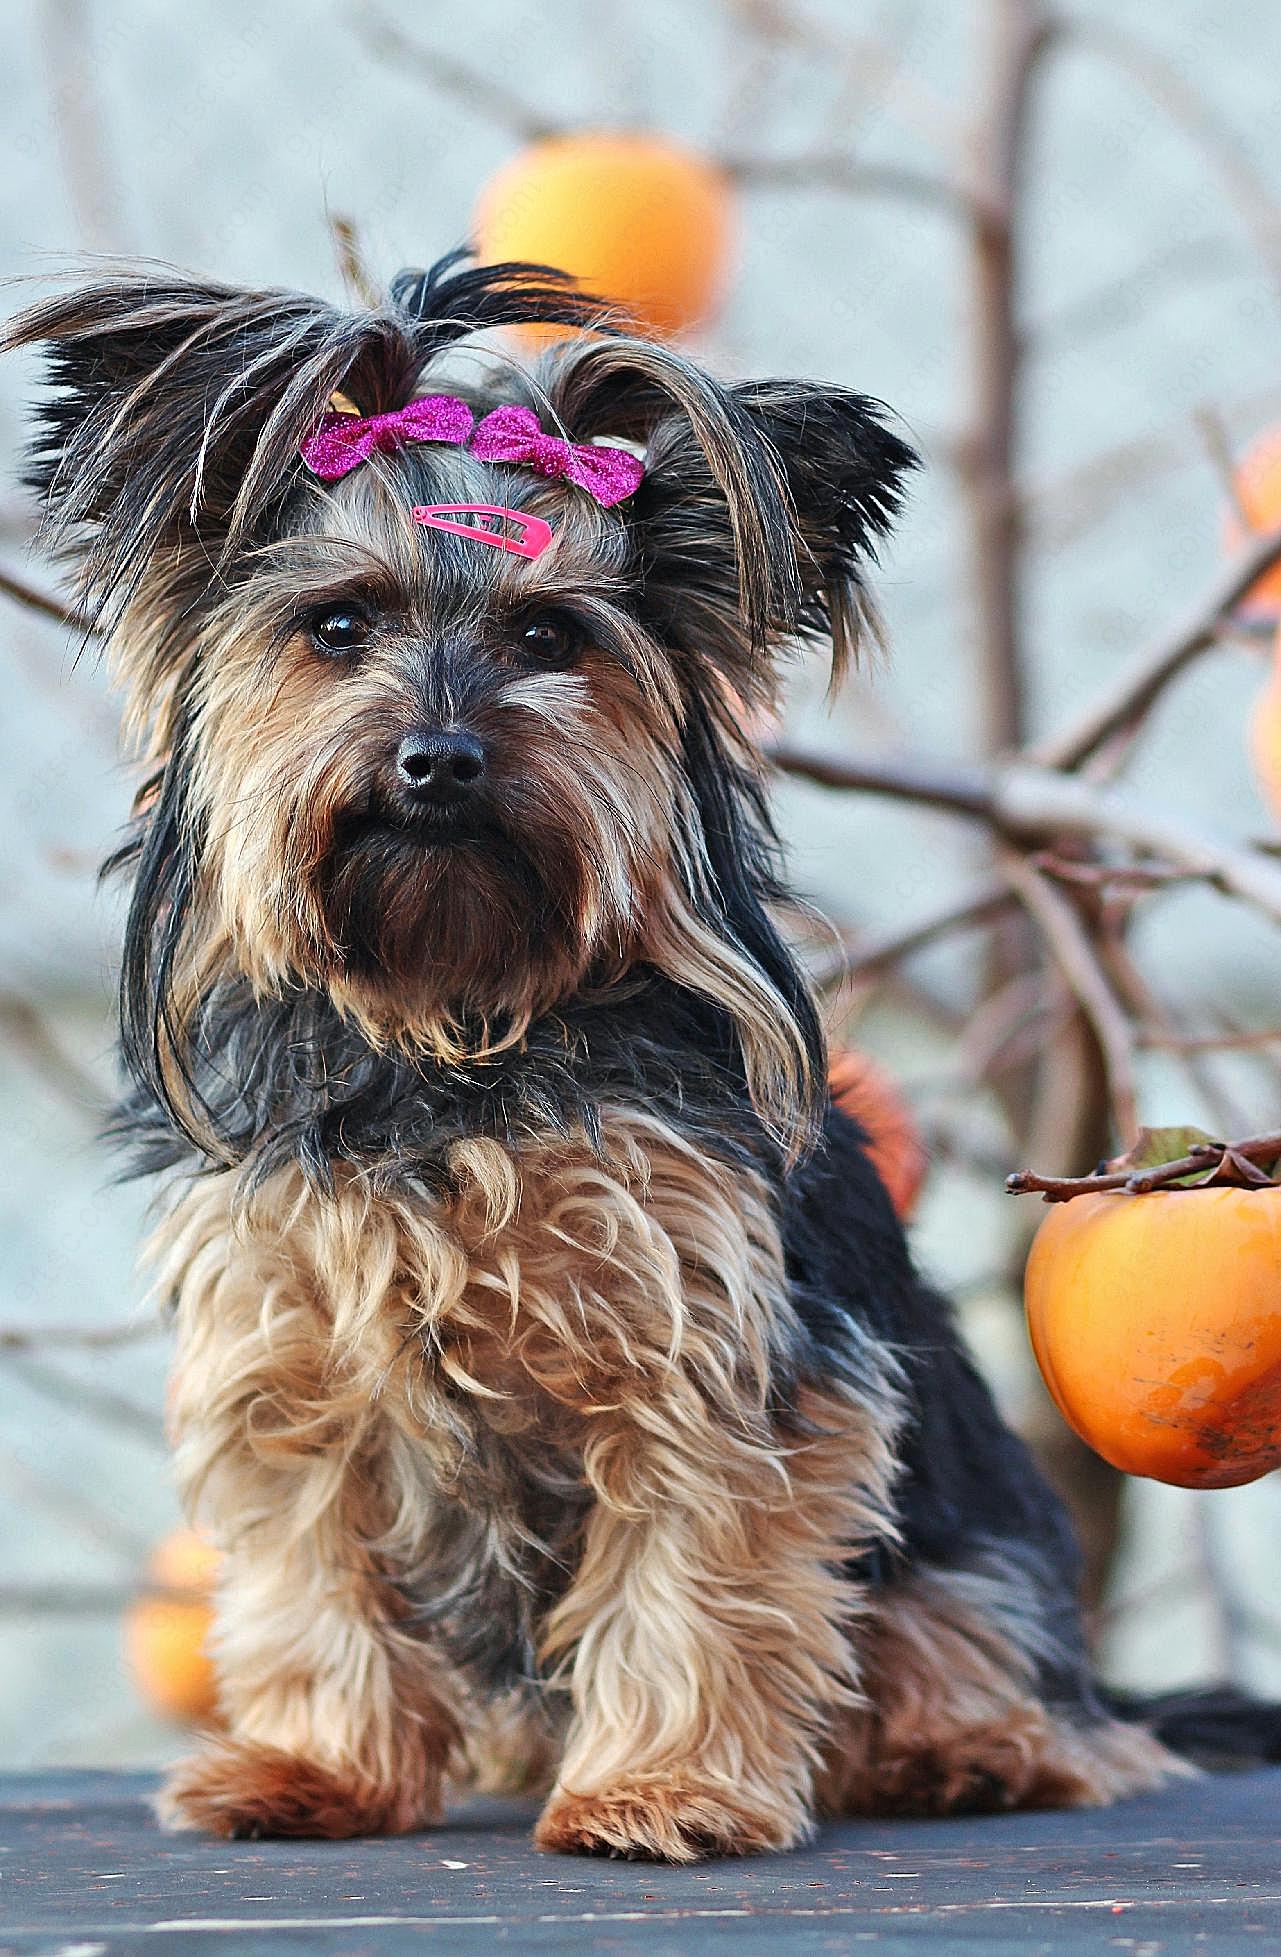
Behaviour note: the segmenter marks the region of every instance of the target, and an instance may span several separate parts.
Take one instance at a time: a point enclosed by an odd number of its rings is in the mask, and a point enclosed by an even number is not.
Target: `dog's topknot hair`
[[[403,271],[380,309],[349,313],[316,298],[280,290],[253,291],[187,279],[159,266],[56,293],[17,316],[0,337],[0,349],[45,343],[52,394],[43,405],[27,474],[45,507],[45,544],[75,562],[84,607],[96,623],[120,610],[161,544],[198,534],[206,564],[222,565],[269,515],[295,472],[298,446],[338,390],[369,412],[386,411],[408,399],[422,370],[444,349],[463,336],[509,325],[535,323],[609,330],[602,305],[554,268],[515,263],[458,269],[469,254],[459,250],[426,271]]]

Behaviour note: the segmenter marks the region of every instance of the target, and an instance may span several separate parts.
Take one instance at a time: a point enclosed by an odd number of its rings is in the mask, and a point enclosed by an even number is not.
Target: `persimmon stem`
[[[1271,1132],[1232,1142],[1209,1142],[1196,1144],[1182,1157],[1142,1169],[1105,1169],[1086,1177],[1046,1177],[1031,1171],[1016,1172],[1006,1180],[1006,1192],[1011,1194],[1040,1193],[1046,1202],[1064,1202],[1085,1194],[1119,1191],[1138,1195],[1169,1189],[1191,1175],[1213,1172],[1223,1166],[1237,1167],[1237,1159],[1248,1168],[1281,1158],[1281,1132]],[[1242,1173],[1241,1183],[1250,1186],[1280,1186],[1266,1176],[1256,1183],[1252,1176]]]

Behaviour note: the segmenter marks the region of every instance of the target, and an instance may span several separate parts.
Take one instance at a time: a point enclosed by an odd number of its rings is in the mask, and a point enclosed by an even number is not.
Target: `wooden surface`
[[[786,1857],[675,1870],[640,1864],[544,1857],[529,1844],[530,1809],[472,1802],[428,1836],[350,1843],[225,1843],[159,1834],[145,1805],[149,1781],[134,1775],[82,1773],[0,1778],[0,1952],[30,1957],[118,1957],[118,1953],[357,1957],[363,1953],[644,1952],[646,1957],[917,1951],[926,1946],[959,1957],[1007,1953],[1266,1953],[1281,1949],[1281,1885],[1277,1841],[1281,1771],[1204,1780],[1102,1812],[1027,1815],[934,1823],[848,1823],[826,1828],[812,1848]]]

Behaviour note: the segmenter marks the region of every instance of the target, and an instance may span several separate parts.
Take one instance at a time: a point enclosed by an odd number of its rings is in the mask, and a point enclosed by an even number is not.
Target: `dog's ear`
[[[224,569],[230,554],[264,526],[299,481],[298,445],[339,389],[367,414],[398,407],[411,395],[423,366],[454,339],[486,328],[524,321],[579,323],[597,318],[601,302],[573,291],[566,276],[544,267],[511,265],[458,269],[466,253],[453,253],[430,270],[401,273],[381,310],[348,313],[305,295],[194,282],[162,270],[124,275],[58,293],[17,316],[0,335],[0,349],[45,345],[52,393],[39,408],[28,477],[44,502],[46,543],[74,566],[83,607],[92,619],[108,623],[125,606],[158,553],[165,552],[171,609],[178,610]]]
[[[801,603],[795,629],[804,636],[831,636],[834,679],[856,653],[871,612],[865,574],[901,508],[905,477],[918,463],[914,450],[890,427],[881,404],[848,389],[811,382],[763,380],[737,386],[735,398],[780,464],[796,526]]]
[[[300,431],[316,418],[357,351],[356,322],[302,296],[129,275],[54,295],[19,315],[5,330],[4,345],[45,344],[50,395],[37,408],[28,479],[43,500],[46,544],[71,563],[83,605],[94,620],[110,623],[162,548],[190,560],[193,576],[207,578],[231,544],[260,518],[295,455]]]
[[[876,403],[846,390],[801,382],[762,381],[724,388],[676,352],[642,342],[620,340],[575,346],[557,356],[546,379],[551,401],[574,437],[619,435],[646,446],[646,476],[622,511],[637,538],[646,615],[667,642],[712,660],[742,700],[753,703],[769,692],[773,654],[791,637],[830,634],[837,671],[857,644],[868,608],[863,574],[901,501],[903,476],[916,462],[911,449],[888,426]]]
[[[743,701],[755,702],[767,691],[765,649],[792,626],[802,601],[786,483],[779,461],[737,396],[673,349],[638,340],[577,343],[557,351],[540,377],[553,410],[573,439],[621,437],[645,448],[646,472],[638,491],[618,508],[635,540],[640,566],[640,603],[647,622],[666,643],[714,666]]]

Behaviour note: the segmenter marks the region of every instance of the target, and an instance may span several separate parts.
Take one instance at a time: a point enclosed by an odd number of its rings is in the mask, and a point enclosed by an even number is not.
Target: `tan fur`
[[[849,1627],[859,1601],[834,1566],[886,1522],[893,1444],[880,1410],[838,1395],[810,1398],[798,1433],[781,1435],[768,1410],[769,1353],[789,1314],[771,1206],[752,1176],[710,1163],[654,1120],[618,1114],[608,1125],[603,1161],[583,1146],[532,1150],[518,1161],[492,1143],[458,1144],[447,1204],[376,1195],[349,1173],[326,1199],[286,1174],[240,1203],[230,1174],[196,1183],[160,1234],[163,1281],[178,1300],[178,1467],[188,1502],[228,1552],[216,1650],[232,1743],[261,1751],[232,1757],[221,1744],[171,1783],[168,1818],[264,1828],[263,1793],[281,1753],[360,1786],[359,1810],[405,1827],[435,1812],[442,1774],[484,1750],[480,1713],[435,1644],[404,1623],[410,1598],[431,1588],[431,1530],[442,1503],[469,1500],[469,1475],[497,1441],[561,1451],[595,1496],[577,1572],[543,1629],[545,1658],[560,1665],[574,1708],[559,1778],[539,1836],[548,1847],[580,1843],[598,1806],[600,1843],[687,1859],[714,1844],[724,1850],[786,1846],[808,1826],[812,1772],[824,1723],[852,1686]],[[251,1765],[244,1817],[227,1790],[229,1756]],[[617,1840],[617,1801],[648,1817],[632,1842]],[[316,1824],[334,1833],[329,1783]]]
[[[966,1572],[912,1574],[880,1594],[861,1631],[864,1702],[842,1715],[832,1734],[816,1795],[829,1814],[930,1814],[989,1809],[1102,1805],[1191,1771],[1142,1729],[1108,1720],[1085,1728],[1053,1714],[1037,1696],[1035,1657],[1052,1649],[1053,1629],[1027,1620],[1017,1573]]]

